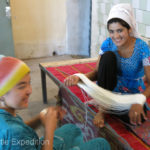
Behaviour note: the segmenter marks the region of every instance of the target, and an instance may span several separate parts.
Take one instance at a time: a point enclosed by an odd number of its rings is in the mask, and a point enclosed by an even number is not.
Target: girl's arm
[[[34,129],[38,128],[41,124],[40,117],[40,115],[37,115],[37,116],[28,121],[25,122],[27,125]]]
[[[44,142],[42,143],[44,143],[42,147],[42,150],[53,150],[53,144],[54,132],[57,126],[58,119],[63,119],[64,116],[66,112],[60,107],[50,107],[44,111],[43,110],[40,114],[41,121],[43,124],[45,128]]]
[[[77,85],[78,81],[79,83],[80,78],[78,76],[74,75],[72,75],[68,76],[64,81],[64,83],[66,86],[70,86]],[[95,69],[92,71],[86,74],[85,74],[90,80],[95,81],[97,79],[97,75],[98,67],[100,59],[100,56],[99,56],[97,61],[97,65]]]
[[[43,142],[44,144],[42,146],[42,150],[53,150],[53,144],[54,132],[57,126],[58,118],[58,110],[54,107],[50,107],[45,111],[47,112],[41,112],[40,114],[41,120],[45,128],[44,142]]]
[[[145,66],[144,69],[145,73],[145,77],[147,82],[146,90],[142,93],[146,96],[146,98],[150,97],[150,66]]]
[[[133,104],[130,109],[129,114],[130,122],[135,125],[140,124],[142,123],[142,119],[141,116],[146,120],[147,118],[142,105],[138,104]],[[146,89],[145,90],[142,94],[147,98],[150,97],[150,66],[145,66],[144,68],[145,72],[145,76],[147,83]]]
[[[97,74],[100,60],[101,56],[99,55],[96,66],[96,68],[92,71],[84,75],[88,76],[86,77],[93,81],[97,80]]]

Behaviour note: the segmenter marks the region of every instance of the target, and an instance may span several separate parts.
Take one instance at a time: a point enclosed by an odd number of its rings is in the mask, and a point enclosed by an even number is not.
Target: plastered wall
[[[89,56],[90,54],[90,39],[91,19],[90,17],[91,13],[91,0],[67,0],[67,35],[66,40],[67,54],[80,55]]]
[[[11,6],[12,18],[12,23],[13,35],[15,51],[16,57],[23,58],[23,59],[40,57],[51,56],[54,50],[55,52],[59,54],[65,53],[66,47],[66,0],[11,0],[10,2]]]
[[[48,56],[52,56],[54,51],[59,55],[63,54],[82,55],[89,56],[90,52],[90,25],[91,4],[91,0],[32,0],[11,0],[12,18],[12,23],[14,43],[16,57],[22,58],[24,59],[42,57]]]

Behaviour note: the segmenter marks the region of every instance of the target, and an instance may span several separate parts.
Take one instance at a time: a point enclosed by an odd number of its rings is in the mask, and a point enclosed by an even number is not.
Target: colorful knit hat
[[[16,85],[29,71],[30,73],[30,70],[28,66],[22,61],[16,58],[12,57],[0,57],[0,97],[4,95]]]

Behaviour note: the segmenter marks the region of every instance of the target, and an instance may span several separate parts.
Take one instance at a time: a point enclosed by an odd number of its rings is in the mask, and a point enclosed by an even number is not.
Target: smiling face
[[[110,23],[108,27],[108,29],[109,35],[112,40],[118,48],[120,48],[126,46],[130,40],[131,37],[130,36],[131,29],[128,29],[120,24],[119,22],[112,22],[114,23]]]
[[[28,106],[29,97],[32,92],[32,90],[30,82],[30,74],[28,74],[24,76],[17,85],[12,88],[8,93],[3,96],[5,100],[5,102],[4,103],[7,108],[16,109],[20,109],[27,108]]]

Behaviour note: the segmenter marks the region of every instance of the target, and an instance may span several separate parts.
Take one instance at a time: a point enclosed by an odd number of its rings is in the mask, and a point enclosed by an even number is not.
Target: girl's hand
[[[55,130],[57,126],[57,123],[60,118],[61,121],[66,113],[66,111],[60,107],[59,106],[57,107],[49,107],[45,109],[40,112],[40,119],[42,123],[45,127],[48,127],[52,125],[52,123]]]
[[[66,114],[66,109],[65,111],[62,107],[58,106],[56,107],[58,111],[58,119],[63,120],[63,119]]]
[[[64,84],[67,86],[70,86],[77,85],[78,81],[79,83],[80,78],[79,77],[75,75],[72,75],[68,77],[64,80]]]
[[[58,112],[56,108],[54,107],[49,107],[40,112],[40,119],[45,128],[49,127],[53,125],[53,129],[55,130],[57,126],[58,118]]]
[[[104,121],[104,115],[100,110],[94,117],[93,121],[94,125],[95,125],[100,128],[103,128],[105,126]]]
[[[143,107],[141,104],[133,104],[130,109],[129,112],[130,123],[134,125],[141,125],[142,120],[142,116],[146,121],[147,119],[147,118],[144,112]]]

